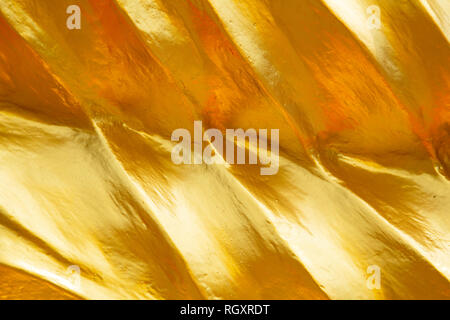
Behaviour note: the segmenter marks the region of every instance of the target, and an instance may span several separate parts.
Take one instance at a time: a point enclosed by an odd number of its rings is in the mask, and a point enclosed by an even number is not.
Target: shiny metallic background
[[[0,298],[177,299],[450,299],[450,0],[0,0]],[[171,132],[177,128],[191,129],[194,120],[202,120],[205,128],[280,128],[280,170],[276,176],[261,176],[255,165],[174,165],[171,161]],[[68,5],[81,7],[81,29],[67,29]],[[371,265],[380,268],[380,289],[369,286]],[[370,6],[379,7],[379,26],[374,19]],[[78,275],[71,266],[79,267],[79,283],[72,279]]]

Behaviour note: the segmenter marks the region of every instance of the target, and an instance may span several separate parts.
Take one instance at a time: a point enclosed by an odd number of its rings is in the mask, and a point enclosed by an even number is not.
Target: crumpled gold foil
[[[0,298],[191,299],[450,299],[450,1],[444,0],[0,0],[0,264]],[[205,128],[280,128],[280,169],[275,176],[261,176],[256,165],[175,165],[171,160],[171,132],[179,127],[192,130],[193,120],[202,120]],[[77,4],[81,9],[81,29],[68,30],[66,7]],[[380,288],[368,287],[370,265],[380,268]],[[380,8],[380,28],[370,23],[370,5]],[[80,283],[73,283],[70,266],[79,267]]]

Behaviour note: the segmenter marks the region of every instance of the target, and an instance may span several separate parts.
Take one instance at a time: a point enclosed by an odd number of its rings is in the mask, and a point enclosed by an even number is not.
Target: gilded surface
[[[12,0],[0,0],[0,299],[26,298],[153,299],[450,299],[450,1],[444,0]],[[202,120],[205,128],[280,128],[280,166],[277,175],[261,176],[256,165],[174,165],[171,160],[171,133],[178,128],[192,129],[193,120]],[[81,9],[81,29],[68,30],[66,7],[77,4]],[[380,288],[367,286],[369,266],[380,267]],[[380,9],[380,26],[375,29],[367,8],[374,5]],[[70,266],[79,266],[80,284],[71,280]]]

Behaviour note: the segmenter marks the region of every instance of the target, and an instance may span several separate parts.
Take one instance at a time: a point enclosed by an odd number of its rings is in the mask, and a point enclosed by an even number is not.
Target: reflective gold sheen
[[[0,299],[52,299],[57,298],[122,299],[450,299],[450,0],[0,0]],[[274,176],[260,176],[259,165],[174,165],[171,160],[171,132],[179,127],[193,130],[193,120],[202,120],[204,128],[280,128],[280,171]],[[76,4],[81,8],[81,29],[68,30],[66,7]],[[380,289],[367,287],[368,266],[378,266],[381,272]],[[373,4],[380,8],[381,28],[371,28],[367,8]],[[80,266],[81,286],[73,285],[67,270],[72,265]]]

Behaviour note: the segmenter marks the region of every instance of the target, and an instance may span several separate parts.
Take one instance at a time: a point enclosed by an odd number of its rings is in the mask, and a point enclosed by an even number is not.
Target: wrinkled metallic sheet
[[[0,0],[0,265],[0,298],[173,299],[450,299],[450,1],[444,0]],[[178,128],[192,129],[194,120],[202,120],[204,128],[257,128],[280,129],[279,173],[263,177],[255,165],[175,165],[171,160],[171,133]],[[81,7],[81,29],[68,29],[66,8],[72,4]],[[379,270],[379,287],[370,287],[370,270]]]

